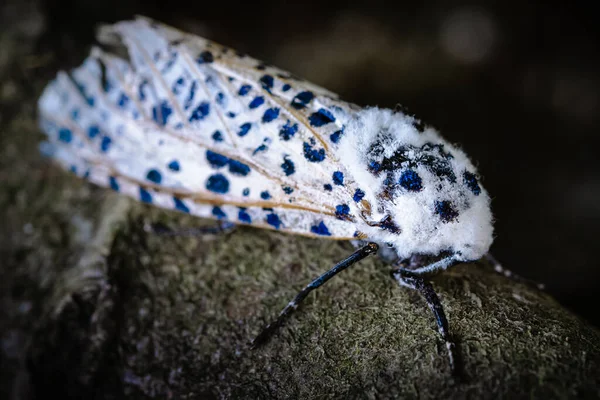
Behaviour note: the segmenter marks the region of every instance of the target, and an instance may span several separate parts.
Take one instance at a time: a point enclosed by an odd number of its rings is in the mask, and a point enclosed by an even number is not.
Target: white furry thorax
[[[438,255],[443,252],[459,253],[462,260],[476,260],[487,252],[493,240],[492,218],[489,194],[477,181],[477,171],[464,152],[446,141],[433,128],[417,129],[418,121],[402,113],[380,108],[369,108],[360,111],[349,121],[337,152],[339,159],[364,193],[364,198],[358,204],[363,221],[361,228],[368,240],[392,246],[399,258],[407,258],[414,254]]]

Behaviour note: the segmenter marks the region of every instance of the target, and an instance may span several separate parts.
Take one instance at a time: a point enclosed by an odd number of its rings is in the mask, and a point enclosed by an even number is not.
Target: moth
[[[234,225],[246,225],[299,235],[352,242],[358,250],[307,285],[253,341],[254,346],[264,343],[309,294],[338,273],[372,254],[378,253],[394,267],[392,275],[399,284],[419,291],[428,303],[447,348],[451,367],[455,368],[455,349],[441,303],[428,278],[454,265],[476,260],[487,254],[494,237],[489,195],[479,182],[477,170],[462,150],[443,139],[435,129],[402,112],[374,107],[363,108],[340,99],[335,94],[277,68],[226,47],[142,17],[100,28],[98,38],[103,47],[94,47],[82,65],[70,72],[59,72],[55,80],[48,84],[39,100],[39,123],[48,138],[40,149],[76,175],[146,203]]]

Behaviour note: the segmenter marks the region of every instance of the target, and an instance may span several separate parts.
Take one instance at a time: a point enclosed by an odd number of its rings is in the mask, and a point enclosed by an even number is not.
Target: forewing
[[[201,38],[141,18],[105,27],[100,31],[100,40],[125,43],[129,54],[128,62],[95,47],[86,62],[69,76],[63,73],[49,86],[40,100],[41,122],[50,137],[52,145],[46,147],[67,167],[101,185],[113,187],[144,200],[149,196],[171,208],[188,208],[192,204],[226,204],[244,207],[280,208],[305,211],[351,221],[353,217],[346,207],[338,207],[352,201],[352,180],[341,167],[332,150],[343,133],[344,123],[351,117],[353,106],[336,99],[332,93],[296,78],[288,73]]]

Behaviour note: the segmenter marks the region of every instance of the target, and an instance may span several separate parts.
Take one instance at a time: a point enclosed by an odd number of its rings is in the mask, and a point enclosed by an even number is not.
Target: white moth
[[[340,271],[377,250],[396,264],[395,278],[402,284],[420,290],[434,311],[440,332],[448,344],[451,363],[453,348],[440,302],[425,278],[452,265],[482,258],[493,241],[489,193],[479,184],[475,167],[464,153],[411,116],[385,109],[360,107],[338,99],[336,95],[285,72],[210,41],[141,17],[101,28],[99,38],[106,45],[125,47],[129,55],[124,58],[95,47],[81,66],[70,73],[62,72],[50,83],[39,100],[40,125],[49,137],[41,149],[79,176],[145,202],[202,217],[328,239],[349,240],[363,247],[305,288],[259,336],[255,342],[263,342],[308,293]]]

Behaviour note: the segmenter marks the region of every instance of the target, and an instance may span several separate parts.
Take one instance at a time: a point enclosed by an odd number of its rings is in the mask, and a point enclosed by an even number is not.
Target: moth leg
[[[489,264],[493,267],[494,271],[504,276],[517,282],[532,286],[540,290],[544,290],[546,286],[542,283],[538,283],[534,281],[516,274],[510,270],[504,268],[498,260],[490,253],[485,253],[484,257]]]
[[[201,236],[207,234],[225,234],[234,230],[237,226],[233,223],[225,221],[218,221],[216,225],[194,228],[174,230],[161,223],[152,224],[149,228],[150,231],[158,235],[165,236]]]
[[[446,345],[448,353],[450,367],[454,375],[458,375],[458,371],[456,363],[457,358],[456,353],[456,346],[449,332],[448,322],[442,305],[431,283],[418,274],[416,274],[412,271],[401,268],[392,271],[393,277],[397,280],[399,284],[416,290],[422,295],[433,314],[440,334]]]
[[[356,251],[351,255],[337,264],[332,268],[314,280],[302,289],[296,296],[280,313],[276,320],[266,326],[260,333],[251,343],[252,347],[257,347],[266,342],[270,338],[277,328],[281,326],[286,318],[294,311],[298,308],[299,304],[307,297],[310,292],[318,288],[337,274],[370,255],[376,253],[379,247],[376,243],[369,243]]]

